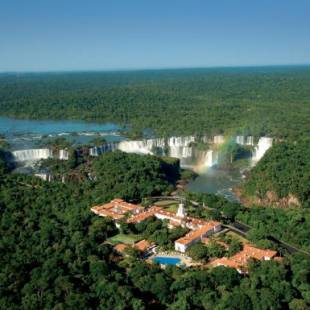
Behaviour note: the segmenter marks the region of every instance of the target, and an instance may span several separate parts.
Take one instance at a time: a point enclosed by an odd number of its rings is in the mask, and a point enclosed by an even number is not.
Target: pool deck
[[[147,262],[152,263],[153,263],[153,259],[156,257],[163,257],[172,258],[176,258],[180,259],[180,263],[177,264],[177,266],[182,265],[186,265],[184,266],[189,267],[193,264],[191,258],[185,255],[178,252],[170,251],[172,252],[160,252],[155,254],[151,256],[147,259]]]

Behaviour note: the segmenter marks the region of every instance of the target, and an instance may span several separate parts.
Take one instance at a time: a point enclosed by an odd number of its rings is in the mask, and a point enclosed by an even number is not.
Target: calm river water
[[[109,123],[103,124],[91,122],[75,121],[66,120],[62,121],[38,120],[22,120],[5,117],[0,117],[0,134],[5,136],[10,143],[13,149],[22,149],[36,147],[42,138],[55,137],[64,137],[70,141],[83,144],[88,142],[96,137],[103,136],[108,142],[119,141],[124,139],[121,135],[122,128],[115,124]]]

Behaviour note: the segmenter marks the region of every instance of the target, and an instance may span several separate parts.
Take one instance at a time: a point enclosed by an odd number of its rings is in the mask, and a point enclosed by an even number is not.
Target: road
[[[269,235],[267,239],[276,243],[285,249],[291,254],[299,252],[308,255],[310,255],[310,253],[307,252],[303,250],[297,248],[283,241],[278,239],[271,235]],[[230,225],[223,225],[223,226],[228,228],[238,234],[244,237],[248,236],[247,235],[247,233],[251,228],[251,227],[243,223],[237,221]]]
[[[247,236],[248,231],[253,228],[252,227],[243,223],[237,221],[229,225],[223,225],[223,227],[225,227],[244,237],[248,237]],[[299,252],[310,256],[310,253],[307,252],[303,250],[297,248],[289,244],[284,241],[278,239],[271,235],[270,236],[269,234],[268,239],[276,243],[282,247],[287,250],[287,252],[291,254]],[[176,200],[181,201],[185,199],[184,197],[176,196],[160,196],[158,197],[150,197],[153,199],[159,199]],[[201,204],[195,201],[189,200],[190,203],[195,206],[199,206]],[[206,206],[205,208],[212,210],[214,210],[215,209]]]

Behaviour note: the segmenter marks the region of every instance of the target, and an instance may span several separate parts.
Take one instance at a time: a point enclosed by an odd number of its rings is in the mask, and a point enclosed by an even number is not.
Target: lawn
[[[135,242],[140,240],[142,238],[138,235],[130,234],[122,234],[120,233],[108,239],[108,241],[112,243],[113,244],[123,243],[126,244],[134,244]]]
[[[176,204],[172,204],[174,205],[171,205],[167,208],[165,210],[176,213],[178,209],[179,206]]]
[[[229,231],[225,234],[228,235],[234,238],[235,239],[236,239],[244,244],[249,243],[249,241],[243,237],[232,231]]]
[[[166,207],[168,206],[177,204],[178,202],[174,200],[160,200],[156,202],[155,201],[154,205],[159,206]]]
[[[164,207],[165,209],[165,210],[176,213],[178,208],[178,204],[179,204],[177,201],[173,200],[160,200],[162,201],[158,201],[153,204],[157,206]]]

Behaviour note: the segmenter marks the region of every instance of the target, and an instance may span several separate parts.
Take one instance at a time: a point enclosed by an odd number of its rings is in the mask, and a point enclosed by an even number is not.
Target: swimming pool
[[[180,258],[176,257],[165,257],[157,256],[153,258],[153,261],[160,264],[172,265],[176,265],[180,263],[181,262]]]

